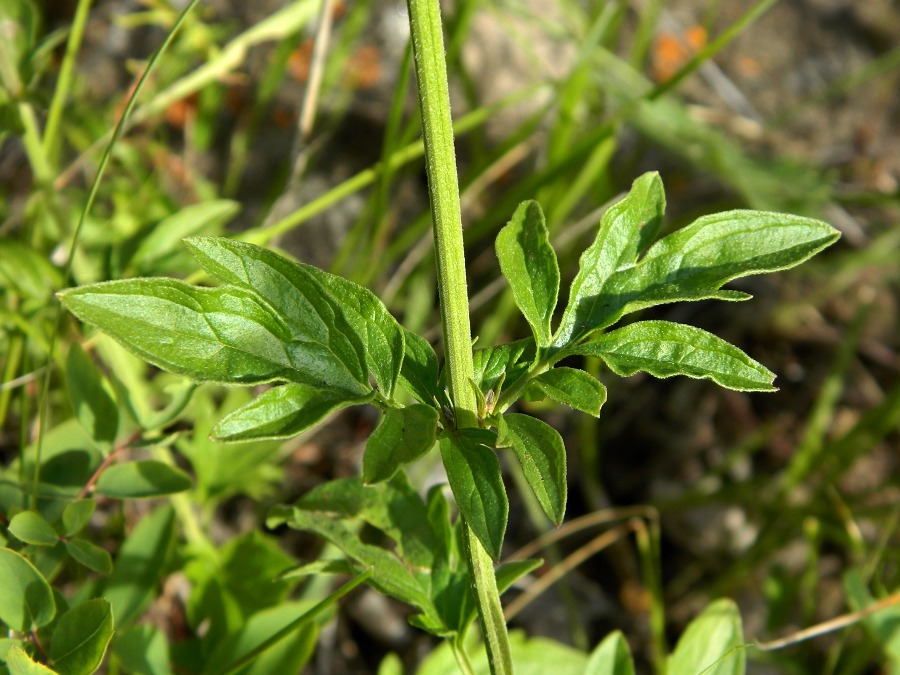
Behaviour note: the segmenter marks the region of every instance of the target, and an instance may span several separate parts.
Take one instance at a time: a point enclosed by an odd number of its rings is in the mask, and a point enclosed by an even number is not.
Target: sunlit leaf
[[[0,620],[15,631],[27,632],[33,628],[47,625],[56,615],[56,603],[50,586],[41,573],[22,555],[7,548],[0,548]]]
[[[668,663],[668,673],[703,673],[707,675],[744,675],[746,663],[746,650],[738,648],[744,644],[740,614],[732,600],[720,599],[708,605],[704,611],[690,623],[680,638]]]
[[[533,380],[530,386],[535,386],[550,398],[555,401],[594,416],[598,416],[601,408],[606,400],[606,387],[594,377],[585,371],[564,367],[555,367],[541,374]]]
[[[59,536],[47,520],[39,513],[32,511],[24,511],[15,515],[9,522],[8,529],[17,539],[26,543],[39,546],[53,546],[58,542]]]
[[[78,605],[61,616],[54,629],[49,654],[54,669],[61,675],[90,675],[100,666],[113,633],[113,620],[111,606],[105,599],[97,598]]]

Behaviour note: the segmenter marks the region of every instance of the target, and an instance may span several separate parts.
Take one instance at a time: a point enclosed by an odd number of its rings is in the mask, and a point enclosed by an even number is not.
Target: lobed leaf
[[[61,675],[89,675],[95,672],[101,663],[113,634],[113,620],[111,606],[105,599],[97,598],[78,605],[61,616],[54,630],[49,654],[54,670]]]
[[[402,335],[396,323],[378,299],[368,291],[345,280],[335,281],[334,276],[312,266],[289,260],[262,247],[225,238],[207,237],[194,237],[184,240],[191,253],[208,273],[223,281],[255,292],[288,324],[296,340],[306,345],[315,345],[315,349],[309,353],[309,358],[326,358],[341,365],[347,374],[355,380],[357,388],[326,376],[311,384],[324,384],[362,393],[358,388],[369,389],[367,364],[374,364],[373,374],[382,390],[391,392],[401,367],[403,350]]]
[[[390,479],[402,465],[412,462],[420,457],[433,447],[437,433],[438,412],[434,407],[421,404],[416,404],[399,409],[393,408],[387,410],[366,443],[365,453],[363,457],[362,477],[365,483],[372,484]]]
[[[581,336],[613,324],[625,314],[656,305],[678,301],[716,299],[732,301],[746,299],[747,295],[719,289],[728,281],[745,276],[787,269],[806,260],[836,241],[841,234],[822,221],[798,216],[758,211],[737,210],[706,216],[656,242],[636,265],[618,269],[596,293],[585,299],[575,315],[573,337]],[[556,344],[561,346],[567,341],[561,337]]]
[[[96,492],[112,498],[151,498],[181,492],[191,488],[191,478],[178,468],[162,462],[153,460],[144,460],[111,465],[102,472],[96,484]]]
[[[517,305],[532,329],[536,343],[540,348],[550,344],[552,318],[558,296],[560,276],[556,255],[550,243],[544,215],[539,204],[533,200],[520,204],[509,223],[498,234],[495,246],[502,273],[506,277]]]
[[[577,346],[573,352],[602,358],[613,372],[621,376],[629,376],[641,371],[663,378],[679,375],[710,379],[724,387],[740,391],[773,391],[774,374],[733,345],[707,331],[687,325],[664,321],[640,321],[611,332]]]
[[[526,415],[514,413],[507,413],[501,417],[498,438],[498,447],[510,447],[516,455],[528,483],[548,518],[558,527],[563,521],[567,497],[566,474],[566,454],[562,438],[557,431],[539,419]]]
[[[584,371],[566,367],[555,367],[541,374],[532,381],[531,385],[536,387],[554,401],[594,416],[598,416],[607,396],[606,387],[593,376]]]
[[[508,518],[508,500],[503,482],[499,463],[494,450],[495,435],[491,431],[480,429],[461,429],[456,433],[443,434],[439,439],[439,447],[449,483],[462,517],[494,560],[499,558]]]
[[[52,589],[42,574],[25,558],[20,554],[7,548],[0,548],[0,620],[13,630],[25,633],[36,627],[44,626],[51,622],[56,613],[56,605]]]
[[[316,425],[333,411],[349,406],[364,403],[370,400],[373,393],[362,396],[352,397],[346,391],[324,387],[314,387],[306,384],[288,383],[268,390],[250,402],[222,418],[212,429],[212,438],[223,441],[239,441],[288,438]]]
[[[645,174],[635,180],[629,192],[623,199],[609,207],[603,215],[594,241],[579,259],[579,270],[570,287],[568,303],[554,341],[556,347],[561,348],[582,336],[600,321],[605,312],[604,290],[608,282],[618,270],[634,265],[638,256],[649,245],[659,230],[665,208],[665,196],[661,180],[657,172]]]

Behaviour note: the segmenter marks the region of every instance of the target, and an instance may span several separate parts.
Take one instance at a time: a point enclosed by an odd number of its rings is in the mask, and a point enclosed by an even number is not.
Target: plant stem
[[[439,0],[407,0],[421,111],[426,162],[435,240],[438,283],[444,344],[450,394],[454,404],[457,424],[462,427],[474,426],[476,422],[476,398],[470,384],[474,377],[460,202]],[[471,529],[465,526],[465,539],[469,570],[474,586],[491,672],[505,675],[513,672],[510,647],[491,558]]]

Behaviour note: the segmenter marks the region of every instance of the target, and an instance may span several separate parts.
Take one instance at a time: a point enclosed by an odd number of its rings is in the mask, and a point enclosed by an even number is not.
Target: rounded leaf
[[[55,671],[61,675],[90,675],[100,666],[113,633],[113,620],[111,606],[103,597],[84,602],[61,616],[53,632],[49,655]]]
[[[173,466],[154,460],[146,460],[113,465],[103,471],[96,485],[96,492],[112,498],[150,498],[180,492],[191,488],[191,480],[187,474]]]
[[[26,543],[38,546],[53,546],[60,540],[58,534],[42,515],[33,511],[25,511],[15,515],[9,522],[9,531],[18,539]]]
[[[41,627],[51,622],[56,613],[56,605],[52,590],[45,578],[28,560],[18,553],[6,548],[0,548],[0,620],[16,631],[27,632],[33,627]]]

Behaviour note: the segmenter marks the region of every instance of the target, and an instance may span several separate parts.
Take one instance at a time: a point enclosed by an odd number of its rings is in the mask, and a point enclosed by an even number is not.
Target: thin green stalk
[[[435,239],[439,297],[450,394],[456,409],[457,424],[464,427],[476,424],[476,398],[470,384],[474,377],[460,201],[440,11],[439,0],[407,0],[418,87],[429,189]],[[506,674],[513,672],[512,657],[492,560],[480,541],[467,525],[465,529],[466,551],[470,573],[474,586],[491,672]]]

